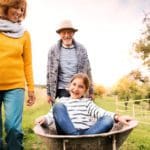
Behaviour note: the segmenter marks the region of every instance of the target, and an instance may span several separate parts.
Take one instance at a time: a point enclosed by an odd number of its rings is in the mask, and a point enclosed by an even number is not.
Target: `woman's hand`
[[[28,95],[27,106],[31,106],[35,103],[36,99],[34,92],[35,91],[28,91]]]

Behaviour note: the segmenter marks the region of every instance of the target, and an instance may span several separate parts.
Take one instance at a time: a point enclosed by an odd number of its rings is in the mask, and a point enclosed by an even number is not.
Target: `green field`
[[[139,112],[139,105],[135,106],[135,119],[139,121],[139,123],[138,125],[132,132],[124,143],[120,149],[121,150],[150,150],[150,119],[150,115],[145,115],[141,115],[141,112]],[[106,109],[111,111],[115,111],[115,102],[114,98],[107,98],[109,97],[102,99],[97,98],[96,101],[97,104],[102,107]],[[130,110],[129,109],[127,113],[125,110],[121,113],[124,114],[132,115],[132,111]],[[144,124],[140,122],[144,122],[146,124]],[[130,108],[130,103],[129,106]],[[148,113],[150,114],[150,112]]]
[[[25,106],[24,109],[23,121],[24,137],[24,144],[25,150],[46,150],[45,144],[33,133],[34,122],[35,118],[39,116],[47,113],[50,107],[46,100],[46,93],[45,89],[39,88],[37,89],[36,90],[36,94],[37,100],[35,105],[31,107],[29,107]],[[121,148],[121,150],[150,150],[150,129],[149,124],[143,124],[139,123],[138,127],[132,131],[128,138],[124,143]],[[96,98],[95,102],[102,107],[106,109],[111,111],[115,111],[115,102],[113,98],[107,98],[109,97],[101,99],[100,98]],[[139,120],[144,119],[141,121],[146,121],[150,123],[150,116],[147,117],[147,118],[139,116],[135,119]]]

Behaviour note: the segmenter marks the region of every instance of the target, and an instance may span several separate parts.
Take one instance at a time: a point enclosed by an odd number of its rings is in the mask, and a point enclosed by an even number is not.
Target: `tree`
[[[120,79],[114,88],[113,92],[115,92],[113,93],[119,96],[117,97],[121,100],[123,100],[125,101],[124,105],[125,103],[125,109],[127,110],[128,103],[129,99],[137,100],[138,99],[149,98],[150,94],[150,86],[149,81],[147,77],[143,76],[139,70],[135,70],[131,71],[128,75],[126,75]]]
[[[124,76],[123,78],[119,80],[117,84],[114,88],[114,94],[115,92],[116,96],[117,94],[119,99],[124,101],[125,106],[125,110],[127,110],[128,104],[129,99],[134,96],[132,95],[134,94],[138,91],[136,82],[133,80],[129,78],[127,77],[129,76]]]
[[[104,86],[98,84],[94,84],[94,95],[97,96],[101,96],[102,97],[105,93],[106,95],[106,90]]]
[[[138,55],[143,62],[144,65],[148,67],[149,70],[150,68],[150,13],[146,13],[143,20],[144,26],[145,27],[143,33],[142,32],[141,37],[134,45],[134,50]]]

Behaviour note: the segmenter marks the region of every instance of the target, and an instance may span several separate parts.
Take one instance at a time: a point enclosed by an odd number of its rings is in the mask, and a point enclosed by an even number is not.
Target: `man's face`
[[[61,31],[60,32],[59,34],[63,44],[68,47],[72,45],[73,38],[74,34],[74,31],[70,29],[66,29]]]

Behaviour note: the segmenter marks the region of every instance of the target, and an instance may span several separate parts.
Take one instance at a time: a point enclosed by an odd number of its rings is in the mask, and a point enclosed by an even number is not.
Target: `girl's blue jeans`
[[[95,134],[107,132],[112,128],[114,122],[113,118],[112,118],[109,116],[104,116],[98,119],[96,123],[94,125],[87,129],[79,129],[81,130],[76,129],[70,119],[65,105],[61,103],[58,103],[53,106],[53,114],[57,130],[58,134],[63,135],[82,135]]]
[[[8,90],[0,91],[0,105],[4,104],[5,122],[6,139],[7,147],[8,150],[21,150],[23,149],[22,142],[23,138],[22,127],[22,117],[24,101],[24,89],[14,89],[12,90]],[[0,150],[3,149],[2,142],[2,115],[1,106],[0,108]]]

